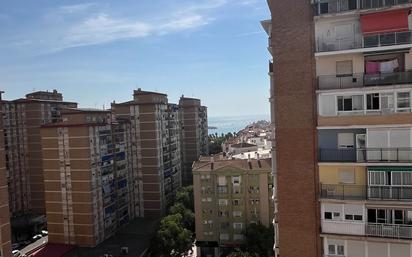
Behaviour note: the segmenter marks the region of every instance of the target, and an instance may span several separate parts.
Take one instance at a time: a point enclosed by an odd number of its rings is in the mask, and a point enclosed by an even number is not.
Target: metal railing
[[[401,72],[386,73],[376,74],[369,74],[359,73],[345,76],[329,75],[318,76],[318,87],[320,90],[337,89],[358,88],[372,86],[376,86],[398,84],[403,84],[412,83],[412,70]]]
[[[326,199],[350,200],[366,200],[367,198],[367,186],[365,185],[350,185],[328,184],[320,184],[320,197]]]
[[[404,238],[411,239],[412,237],[412,226],[410,225],[398,224],[376,224],[368,223],[366,226],[366,235],[369,236],[385,237],[394,238]]]
[[[318,159],[321,162],[376,162],[412,162],[412,148],[367,148],[357,149],[353,148],[347,149],[339,149],[319,148]]]
[[[354,49],[365,48],[388,46],[396,45],[411,44],[412,42],[412,31],[404,31],[402,32],[397,32],[385,33],[370,35],[366,35],[362,37],[361,35],[356,36],[352,39],[327,39],[317,38],[317,52],[321,52],[338,51]]]
[[[336,13],[358,10],[377,8],[388,7],[403,4],[412,3],[412,0],[317,0],[314,5],[315,9],[315,15],[331,14]]]
[[[381,199],[400,200],[411,200],[412,198],[412,187],[400,186],[382,186],[379,185],[375,186],[369,186],[368,189],[368,198],[371,199]]]
[[[326,199],[349,200],[390,200],[412,200],[412,187],[402,186],[392,186],[378,185],[374,186],[360,185],[336,184],[320,184],[320,197]]]

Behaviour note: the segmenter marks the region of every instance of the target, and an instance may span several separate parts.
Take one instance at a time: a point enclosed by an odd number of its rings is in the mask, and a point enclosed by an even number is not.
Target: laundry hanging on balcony
[[[384,61],[367,61],[365,64],[365,70],[366,74],[370,74],[387,73],[391,73],[395,72],[396,69],[399,68],[399,64],[398,59],[392,59],[394,60]]]
[[[396,32],[407,31],[409,30],[408,21],[408,16],[410,12],[410,9],[401,9],[403,10],[388,11],[361,15],[361,27],[363,35],[370,34],[379,34],[383,33]]]

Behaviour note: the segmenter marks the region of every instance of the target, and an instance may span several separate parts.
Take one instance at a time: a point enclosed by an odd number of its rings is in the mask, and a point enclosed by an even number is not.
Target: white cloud
[[[67,5],[59,7],[58,10],[59,12],[64,13],[70,13],[68,14],[83,12],[92,8],[93,7],[97,6],[97,4],[95,3],[83,3],[81,4]]]
[[[177,33],[202,27],[209,24],[215,20],[213,11],[229,3],[234,0],[197,0],[196,2],[190,1],[178,6],[171,5],[173,9],[166,12],[160,11],[154,16],[139,15],[119,16],[119,12],[115,11],[106,4],[102,4],[95,2],[90,2],[79,4],[60,6],[45,13],[43,17],[43,24],[48,28],[44,31],[44,26],[34,27],[30,28],[30,32],[26,34],[20,34],[15,37],[20,39],[16,42],[9,42],[6,44],[16,46],[23,45],[25,50],[31,47],[35,52],[46,53],[50,53],[62,51],[66,49],[77,47],[103,44],[123,40],[143,38],[151,36],[163,36],[173,33]]]
[[[107,43],[120,40],[141,38],[153,35],[164,35],[199,27],[207,24],[211,20],[198,14],[192,14],[182,17],[174,17],[166,19],[156,23],[154,22],[147,22],[131,19],[120,19],[112,17],[105,13],[101,13],[72,26],[65,32],[65,36],[58,42],[58,46],[51,50],[53,52],[60,51],[69,48],[91,45],[95,45]]]

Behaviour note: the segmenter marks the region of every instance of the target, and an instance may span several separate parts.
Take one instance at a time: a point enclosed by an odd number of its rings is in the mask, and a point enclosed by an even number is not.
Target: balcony
[[[348,149],[331,149],[319,148],[318,158],[319,162],[360,162],[362,163],[367,162],[371,163],[394,162],[400,163],[405,162],[412,162],[412,148],[368,148],[356,149],[352,148]]]
[[[384,237],[395,238],[408,239],[412,239],[412,226],[410,225],[398,224],[376,224],[368,223],[366,226],[366,235],[369,236]]]
[[[315,15],[332,14],[339,13],[356,10],[363,10],[375,8],[389,7],[397,5],[412,3],[412,0],[317,0],[314,5],[315,9]]]
[[[339,89],[358,88],[373,86],[381,86],[399,84],[405,84],[412,83],[412,71],[406,71],[402,72],[387,73],[377,74],[364,74],[362,73],[345,76],[327,75],[318,77],[318,89],[321,90]]]
[[[365,185],[358,185],[324,184],[320,184],[320,198],[326,199],[349,200],[366,200],[367,198],[367,186]]]
[[[384,185],[380,186],[353,185],[342,184],[320,184],[320,198],[326,199],[347,200],[408,200],[412,200],[412,187],[404,186],[388,186]]]
[[[412,187],[402,186],[369,186],[368,191],[368,195],[369,199],[377,199],[382,200],[386,199],[391,200],[412,200]]]
[[[365,235],[365,223],[363,222],[357,222],[337,221],[327,220],[323,220],[321,221],[322,233],[340,234],[349,235]]]
[[[378,34],[372,35],[358,36],[351,40],[346,39],[324,40],[318,38],[317,43],[317,52],[324,52],[339,51],[355,49],[380,47],[397,45],[412,44],[412,31],[405,31],[403,32],[395,32]]]

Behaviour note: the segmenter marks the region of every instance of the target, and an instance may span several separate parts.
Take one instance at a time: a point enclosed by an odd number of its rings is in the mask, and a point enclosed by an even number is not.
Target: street
[[[34,249],[35,249],[40,246],[47,243],[48,241],[48,236],[46,236],[26,246],[19,251],[23,254],[26,254]]]

